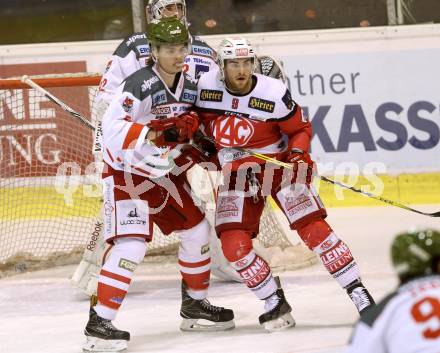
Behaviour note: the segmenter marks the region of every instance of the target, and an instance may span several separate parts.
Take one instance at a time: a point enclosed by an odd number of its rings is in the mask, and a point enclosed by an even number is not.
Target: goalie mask
[[[147,23],[150,23],[154,20],[158,20],[164,17],[176,17],[184,23],[187,24],[186,17],[186,5],[185,0],[149,0],[146,9],[146,13]]]
[[[440,272],[438,268],[440,259],[440,232],[429,229],[421,231],[404,233],[397,235],[392,244],[391,251],[391,256],[393,265],[401,281],[404,282],[409,279],[420,276],[427,275]]]
[[[234,59],[253,58],[253,64],[252,75],[255,71],[257,58],[254,49],[249,41],[246,39],[238,37],[239,38],[227,38],[222,41],[219,46],[217,52],[217,63],[220,69],[220,79],[225,83],[225,61],[227,60]]]

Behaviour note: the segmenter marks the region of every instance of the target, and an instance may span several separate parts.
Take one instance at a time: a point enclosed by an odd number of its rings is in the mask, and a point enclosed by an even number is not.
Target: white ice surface
[[[184,333],[179,331],[180,284],[176,264],[153,265],[149,264],[141,267],[135,276],[134,282],[115,322],[116,326],[131,332],[132,338],[129,344],[129,352],[196,353],[200,352],[213,353],[331,353],[342,352],[357,316],[355,309],[348,297],[320,265],[293,272],[285,272],[281,274],[282,283],[287,297],[292,306],[297,325],[294,329],[268,334],[258,325],[258,317],[262,312],[263,306],[244,285],[236,283],[224,283],[213,280],[210,289],[210,300],[215,304],[232,308],[235,312],[236,329],[228,332],[204,333]],[[88,316],[88,302],[75,293],[68,280],[74,266],[19,275],[0,280],[0,353],[66,353],[81,352],[81,346],[84,340],[83,332]],[[422,216],[392,207],[330,209],[328,221],[339,235],[348,243],[362,270],[364,283],[376,299],[380,299],[397,284],[388,257],[390,241],[395,233],[413,226],[440,228],[439,219]],[[439,204],[419,208],[432,212],[440,209]]]

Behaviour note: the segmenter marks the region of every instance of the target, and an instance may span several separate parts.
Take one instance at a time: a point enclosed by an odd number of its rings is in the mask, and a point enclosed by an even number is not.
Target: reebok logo
[[[96,221],[94,230],[91,235],[90,239],[86,247],[87,249],[88,250],[92,252],[95,250],[96,244],[97,241],[101,233],[103,226],[103,222]]]

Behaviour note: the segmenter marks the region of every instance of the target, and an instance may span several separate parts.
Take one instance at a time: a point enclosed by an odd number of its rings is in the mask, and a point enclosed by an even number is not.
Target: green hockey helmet
[[[391,247],[391,256],[393,265],[399,277],[402,282],[414,277],[426,275],[433,273],[438,272],[438,263],[440,260],[440,232],[430,229],[404,233],[396,235]]]
[[[189,42],[189,34],[187,29],[184,23],[183,23],[175,17],[169,18],[163,18],[158,20],[154,20],[147,25],[147,34],[148,40],[152,46],[160,46],[160,44],[185,44]]]

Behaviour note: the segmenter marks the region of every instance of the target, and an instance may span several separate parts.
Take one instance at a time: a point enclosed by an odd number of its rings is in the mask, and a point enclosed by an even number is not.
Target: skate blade
[[[127,348],[127,341],[123,340],[106,340],[95,337],[87,336],[87,340],[83,347],[83,352],[88,353],[108,353],[121,352],[125,352]]]
[[[223,331],[232,329],[236,326],[233,320],[224,322],[215,322],[207,320],[201,319],[183,319],[180,326],[180,330],[185,331],[205,332],[214,331]]]
[[[273,332],[280,331],[286,329],[290,327],[294,327],[296,323],[291,314],[290,313],[286,313],[278,318],[264,323],[263,324],[264,329],[269,332]]]

